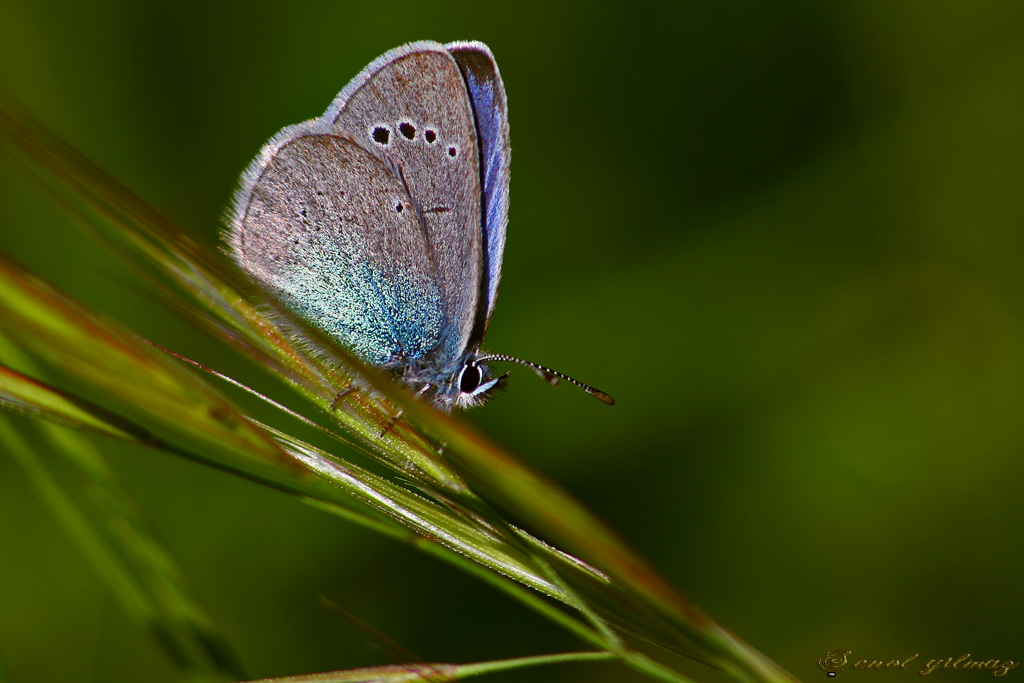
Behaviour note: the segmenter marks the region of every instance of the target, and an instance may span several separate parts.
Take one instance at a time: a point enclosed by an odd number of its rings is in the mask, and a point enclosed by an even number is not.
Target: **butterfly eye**
[[[479,387],[482,379],[482,374],[479,368],[474,365],[468,365],[464,367],[460,380],[460,391],[464,393],[471,393]]]

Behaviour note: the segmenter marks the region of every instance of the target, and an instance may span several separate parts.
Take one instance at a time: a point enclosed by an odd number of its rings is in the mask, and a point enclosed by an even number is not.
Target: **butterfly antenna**
[[[589,394],[609,405],[615,405],[615,399],[608,394],[566,375],[543,366],[517,358],[500,354],[483,355],[475,360],[479,362],[488,361],[513,362],[531,368],[551,385],[556,386],[561,378],[580,388]]]

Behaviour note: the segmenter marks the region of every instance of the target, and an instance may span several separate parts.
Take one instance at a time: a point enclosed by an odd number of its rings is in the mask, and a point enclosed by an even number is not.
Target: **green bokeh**
[[[824,676],[815,663],[828,649],[850,648],[857,659],[960,656],[1023,660],[1024,575],[1024,2],[854,2],[742,0],[724,3],[369,3],[72,2],[7,0],[0,7],[0,90],[213,249],[238,173],[278,128],[319,115],[342,86],[375,56],[412,39],[483,39],[496,54],[508,91],[514,151],[511,221],[501,296],[486,346],[563,370],[616,396],[612,409],[569,387],[551,390],[525,370],[513,370],[511,390],[467,418],[578,495],[659,565],[674,583],[721,622],[806,682]],[[193,464],[99,441],[227,633],[252,678],[390,662],[365,634],[319,605],[316,595],[327,596],[429,661],[471,661],[580,648],[579,643],[539,618],[450,568],[263,489]],[[149,636],[131,622],[49,516],[14,463],[0,457],[0,652],[15,681],[173,681],[178,676]],[[0,160],[0,248],[86,302],[162,344],[266,389],[275,387],[154,303],[4,156]],[[636,680],[636,675],[611,665],[590,664],[494,678],[498,680]],[[907,672],[843,672],[847,677],[909,681]],[[988,673],[933,673],[953,683]],[[702,681],[719,680],[710,670],[691,668]]]

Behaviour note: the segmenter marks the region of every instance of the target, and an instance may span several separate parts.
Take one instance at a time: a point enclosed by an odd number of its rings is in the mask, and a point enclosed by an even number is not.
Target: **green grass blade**
[[[0,257],[0,329],[34,354],[89,383],[133,412],[159,422],[162,426],[188,441],[212,448],[239,462],[264,463],[268,472],[280,472],[282,466],[299,470],[276,444],[243,418],[229,402],[189,372],[118,325],[89,312],[36,277],[29,274],[4,257]]]
[[[5,452],[21,466],[37,489],[44,502],[129,614],[149,628],[172,661],[184,670],[195,681],[229,680],[237,674],[237,666],[226,670],[220,665],[228,659],[220,656],[227,651],[206,618],[195,620],[200,613],[192,602],[188,620],[167,610],[168,605],[160,605],[154,594],[138,577],[130,564],[91,522],[88,516],[63,490],[26,441],[13,426],[9,418],[0,414],[0,440]],[[65,441],[63,445],[77,450],[80,456],[87,444]],[[214,644],[218,657],[212,657],[210,645]],[[47,424],[49,429],[60,430]]]
[[[502,538],[460,518],[449,509],[350,464],[341,463],[324,452],[286,435],[269,430],[286,444],[290,453],[354,500],[398,522],[407,528],[476,561],[504,576],[509,576],[550,596],[566,601],[565,595],[535,571],[529,560],[511,550]],[[64,425],[97,432],[132,442],[160,447],[171,452],[181,452],[134,423],[76,397],[57,390],[0,365],[0,395],[23,412],[35,414]],[[311,494],[307,487],[299,487],[305,495]]]
[[[26,376],[6,366],[0,365],[0,404],[9,411],[84,431],[88,431],[126,441],[141,443],[138,435],[130,433],[125,425],[117,424],[113,414],[99,407],[73,397]]]
[[[61,473],[79,472],[82,484],[76,487],[85,497],[77,507],[50,474],[40,455],[30,452],[8,425],[4,425],[4,439],[55,514],[128,610],[158,636],[157,643],[168,651],[173,661],[203,680],[222,680],[242,676],[242,669],[218,626],[195,596],[169,550],[160,541],[138,513],[138,507],[110,469],[95,444],[64,426],[144,445],[161,447],[160,441],[134,424],[0,365],[0,396],[19,401],[18,389],[24,389],[34,403],[30,415],[44,419],[37,425],[52,446],[52,454],[61,457],[71,467],[60,467]],[[39,373],[31,359],[0,336],[0,358]],[[94,517],[103,523],[101,527],[91,521]]]
[[[502,539],[484,534],[479,528],[460,520],[449,510],[376,476],[349,465],[342,467],[325,453],[282,434],[281,438],[292,448],[302,451],[302,458],[314,464],[314,470],[328,473],[331,482],[354,493],[353,497],[403,523],[405,531],[376,521],[361,512],[321,500],[307,499],[316,505],[373,529],[401,539],[474,573],[475,568],[481,565],[493,571],[481,573],[490,583],[507,584],[506,576],[565,601],[555,588],[533,573],[527,561],[504,553]],[[64,455],[90,476],[94,487],[101,489],[97,506],[122,523],[110,524],[120,530],[122,544],[130,551],[137,564],[156,559],[146,574],[167,584],[153,593],[175,597],[167,607],[187,606],[186,615],[174,614],[175,624],[183,616],[199,616],[188,620],[203,626],[210,621],[177,587],[177,574],[165,552],[145,533],[130,504],[124,503],[109,471],[91,445],[64,430],[44,425]],[[177,452],[173,445],[161,442],[152,434],[115,414],[0,365],[0,395],[21,412],[69,427]],[[601,641],[562,612],[520,593],[512,585],[498,585],[561,624],[600,646]],[[24,367],[28,360],[0,337],[0,359],[15,354],[18,364]],[[103,572],[116,590],[125,584],[124,578],[132,573],[127,571]],[[95,562],[102,569],[112,563],[105,555]],[[462,559],[471,556],[478,564],[467,563]],[[127,595],[144,595],[140,588]]]
[[[278,480],[304,466],[364,505],[398,521],[422,535],[428,536],[544,593],[565,600],[564,595],[507,547],[503,540],[458,517],[452,511],[377,476],[329,457],[326,453],[286,435],[270,431],[288,448],[268,459],[239,458],[235,452],[223,464],[243,468],[255,466],[266,474],[269,464],[282,464],[276,474]],[[92,366],[80,375],[106,391],[120,396],[123,403],[146,400],[139,394],[148,394],[150,410],[170,415],[182,410],[169,399],[181,400],[182,396],[168,392],[162,403],[155,403],[146,388],[130,381],[123,367],[115,368],[118,353],[126,364],[134,361],[141,355],[159,352],[98,320],[38,280],[15,269],[11,264],[0,261],[0,312],[9,311],[0,325],[15,335],[27,336],[26,328],[35,331],[36,351],[67,369],[85,367],[93,351],[86,344],[98,337],[113,378]],[[75,401],[11,371],[1,374],[6,379],[8,392],[20,387],[26,396],[11,396],[24,406],[32,399],[37,407],[44,400],[50,415],[71,423],[71,407],[78,407],[77,422],[126,439],[141,440],[138,429],[106,412],[103,424],[99,421],[100,410],[94,408],[83,417],[81,413],[90,405],[83,401]],[[191,376],[163,378],[157,374],[167,365],[165,356],[156,356],[153,363],[137,364],[137,376],[161,380],[172,389],[189,389],[188,399],[209,401],[207,409],[197,410],[189,406],[187,416],[212,416],[216,408],[228,405],[211,392],[202,392],[203,384]],[[217,441],[222,419],[214,417],[195,423],[205,441]],[[240,417],[238,422],[264,439],[268,430]],[[303,483],[292,481],[291,489],[312,494]],[[61,334],[76,341],[68,346]],[[120,429],[107,426],[117,419]],[[31,318],[21,312],[31,311]],[[171,365],[168,370],[182,370]]]
[[[606,652],[577,652],[527,657],[459,665],[438,663],[430,664],[412,664],[362,668],[354,670],[330,672],[299,676],[265,679],[249,683],[441,683],[460,680],[486,674],[557,664],[615,660],[615,656]]]
[[[573,497],[464,424],[421,403],[264,295],[253,298],[236,274],[199,249],[133,195],[39,127],[0,110],[0,138],[115,247],[177,288],[206,319],[200,323],[266,366],[365,445],[365,449],[433,499],[427,508],[393,490],[359,489],[366,483],[326,454],[311,452],[294,442],[282,450],[256,425],[247,424],[219,394],[184,383],[147,355],[140,367],[128,366],[136,383],[175,377],[157,401],[144,402],[146,391],[118,387],[126,379],[113,368],[81,369],[75,364],[117,347],[120,363],[137,350],[118,336],[116,344],[96,345],[75,356],[76,344],[90,344],[92,318],[77,319],[68,331],[61,299],[15,269],[0,265],[0,317],[10,309],[22,317],[12,322],[0,320],[25,346],[43,339],[44,356],[94,385],[98,390],[124,401],[141,400],[142,413],[160,410],[164,401],[176,404],[176,427],[211,452],[227,448],[234,466],[251,476],[254,468],[237,456],[241,442],[257,445],[255,460],[269,468],[265,480],[279,482],[293,458],[314,469],[321,478],[422,535],[434,533],[424,511],[449,510],[440,527],[449,548],[465,541],[479,553],[478,561],[516,562],[517,579],[573,605],[597,624],[605,621],[719,667],[740,681],[793,681],[790,675],[727,631],[690,602],[643,557]],[[610,580],[599,580],[552,551],[523,540],[510,522],[522,522],[535,535],[595,567]],[[287,487],[332,502],[349,500],[327,489],[286,477]],[[59,314],[39,317],[9,302],[22,300]],[[210,414],[198,415],[199,409],[211,410],[224,425],[211,424]],[[568,592],[546,574],[548,562]],[[444,457],[439,454],[437,443],[445,443]],[[393,420],[401,409],[406,417]]]
[[[330,482],[349,493],[349,498],[376,510],[405,527],[404,531],[352,509],[318,499],[306,499],[334,513],[423,548],[425,538],[433,539],[425,545],[445,547],[453,553],[444,558],[450,562],[469,557],[496,573],[487,574],[488,578],[510,576],[539,591],[565,601],[564,595],[534,572],[527,561],[509,554],[500,538],[488,535],[457,517],[449,510],[352,465],[342,465],[325,453],[285,435],[278,435],[318,472],[323,472]],[[129,421],[79,398],[57,390],[0,365],[0,399],[17,412],[45,419],[63,426],[98,433],[134,443],[160,448],[172,453],[182,453],[179,449]],[[52,429],[51,437],[66,447],[64,453],[108,493],[112,487],[111,474],[88,442],[76,440],[63,430]],[[123,530],[132,530],[129,547],[145,549],[144,555],[160,557],[162,553],[152,540],[138,534],[139,523],[132,514],[133,524],[117,526]],[[567,623],[560,611],[554,620],[582,633],[577,625]],[[14,352],[0,338],[0,351]],[[132,509],[130,505],[121,504],[121,516]],[[585,634],[592,642],[601,643],[589,634]],[[159,567],[169,565],[162,558]],[[438,555],[439,548],[427,551]],[[190,603],[178,597],[179,604]]]
[[[287,450],[325,480],[341,488],[355,500],[422,536],[433,540],[499,573],[513,578],[545,594],[564,602],[569,602],[568,596],[536,570],[528,556],[524,556],[501,536],[460,516],[450,509],[349,463],[340,462],[323,451],[287,435],[276,433]]]

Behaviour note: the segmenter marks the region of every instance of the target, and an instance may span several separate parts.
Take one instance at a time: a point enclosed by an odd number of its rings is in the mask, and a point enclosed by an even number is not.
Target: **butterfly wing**
[[[474,112],[478,138],[482,181],[482,197],[484,270],[482,277],[481,300],[478,310],[474,340],[482,338],[494,309],[500,281],[508,218],[510,167],[511,153],[506,96],[499,70],[490,49],[481,42],[454,42],[446,46],[458,64],[463,76]]]
[[[459,64],[442,44],[425,41],[406,45],[388,52],[365,69],[340,93],[321,120],[331,130],[350,138],[386,162],[406,189],[422,226],[428,258],[442,302],[444,323],[440,344],[429,359],[439,369],[458,361],[472,340],[481,298],[481,280],[484,270],[482,217],[480,151],[473,108]]]
[[[405,186],[389,166],[356,141],[332,131],[318,120],[283,129],[265,148],[249,168],[236,195],[229,240],[239,264],[296,311],[347,345],[351,350],[369,362],[384,366],[402,359],[419,359],[434,351],[443,337],[443,299],[428,255],[428,242]]]

